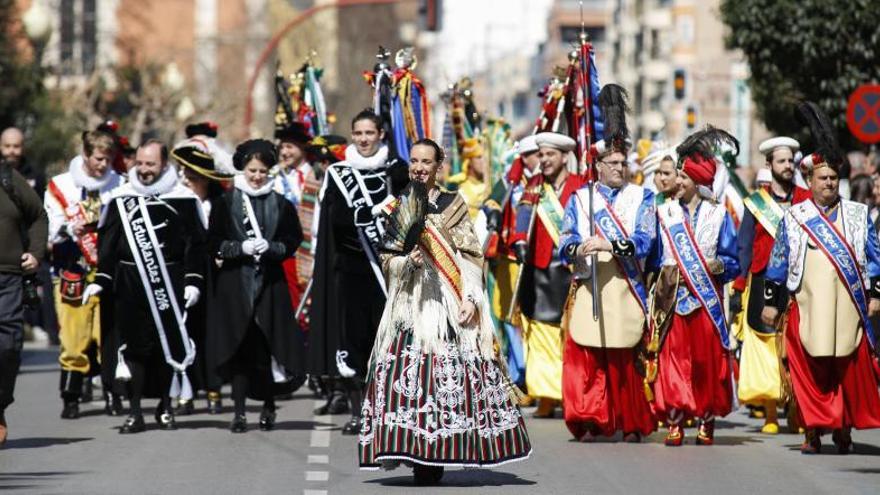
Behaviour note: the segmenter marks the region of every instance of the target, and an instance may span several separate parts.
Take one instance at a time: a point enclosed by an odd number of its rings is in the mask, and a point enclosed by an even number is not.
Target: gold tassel
[[[651,386],[648,382],[646,378],[643,383],[643,388],[645,396],[648,402],[653,402],[654,400],[654,395]]]
[[[645,365],[645,369],[646,375],[645,379],[646,383],[652,383],[656,380],[657,374],[657,366],[656,361],[650,360],[646,360]]]

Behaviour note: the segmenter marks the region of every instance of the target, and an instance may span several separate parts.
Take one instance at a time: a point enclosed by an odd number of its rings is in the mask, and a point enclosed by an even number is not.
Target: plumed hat
[[[816,148],[813,153],[804,156],[800,164],[810,170],[826,166],[830,166],[837,170],[846,164],[846,159],[837,141],[836,132],[824,112],[814,102],[804,102],[797,106],[796,116],[801,123],[808,126]]]
[[[604,139],[594,143],[592,152],[596,155],[600,155],[614,151],[626,154],[631,146],[629,132],[626,122],[626,114],[629,110],[627,102],[628,93],[622,86],[615,84],[605,84],[598,95],[598,103],[602,113],[604,125]]]
[[[195,136],[202,135],[207,136],[212,138],[216,138],[218,133],[218,126],[215,122],[208,121],[189,124],[185,128],[185,134],[187,138],[191,138]]]
[[[307,152],[311,159],[317,161],[327,161],[331,163],[335,163],[344,160],[347,141],[345,137],[337,135],[324,135],[313,138],[307,147]]]
[[[219,181],[231,179],[230,175],[217,170],[215,159],[213,155],[203,142],[199,140],[187,139],[174,147],[171,152],[171,156],[182,166],[190,169],[210,179]]]
[[[274,137],[278,140],[284,142],[291,142],[303,145],[308,144],[312,138],[305,124],[297,121],[275,130]]]
[[[716,161],[716,156],[729,155],[736,156],[739,152],[739,143],[737,139],[726,131],[707,125],[706,127],[692,134],[676,147],[679,168],[699,185],[712,189],[718,171],[722,171]],[[721,191],[713,191],[717,194]]]

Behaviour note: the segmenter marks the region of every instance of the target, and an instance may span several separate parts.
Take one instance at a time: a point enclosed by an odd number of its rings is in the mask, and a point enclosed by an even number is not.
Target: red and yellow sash
[[[449,244],[436,227],[428,221],[421,236],[419,245],[424,255],[438,274],[443,282],[455,297],[459,306],[463,301],[463,289],[462,272],[456,259],[454,248]]]
[[[69,204],[63,194],[54,181],[50,181],[48,185],[48,189],[61,206],[68,222],[79,223],[85,225],[91,223],[88,217],[85,209],[81,203]],[[97,266],[98,258],[98,252],[97,245],[98,239],[96,231],[84,231],[78,238],[77,243],[81,251],[86,262],[91,266]]]

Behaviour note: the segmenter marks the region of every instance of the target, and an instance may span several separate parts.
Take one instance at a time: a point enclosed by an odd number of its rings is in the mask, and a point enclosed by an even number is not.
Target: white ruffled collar
[[[250,185],[242,174],[236,174],[233,180],[234,187],[239,190],[253,197],[263,196],[268,194],[273,191],[274,183],[269,179],[265,184],[256,190]]]
[[[160,177],[153,183],[149,185],[145,185],[141,182],[137,173],[136,169],[133,169],[128,178],[132,189],[137,193],[144,196],[159,196],[171,192],[178,183],[178,176],[174,167],[168,164]]]
[[[116,174],[109,166],[102,177],[96,178],[89,176],[84,169],[84,156],[78,155],[69,162],[69,172],[74,183],[74,185],[80,188],[84,188],[88,191],[92,191],[101,190],[111,182]]]
[[[375,154],[369,157],[363,157],[357,150],[355,145],[351,144],[346,147],[345,154],[345,162],[353,168],[359,170],[374,170],[386,167],[389,151],[387,145],[382,145]]]

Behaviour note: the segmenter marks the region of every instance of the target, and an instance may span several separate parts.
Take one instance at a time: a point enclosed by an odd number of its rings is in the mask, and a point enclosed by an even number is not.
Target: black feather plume
[[[708,125],[703,129],[699,130],[690,135],[680,144],[675,148],[679,158],[679,165],[683,163],[685,158],[696,155],[700,155],[707,159],[713,157],[717,154],[732,154],[732,156],[737,156],[740,150],[738,140],[727,131]]]
[[[382,248],[387,251],[405,254],[411,252],[415,247],[424,228],[428,206],[427,191],[425,184],[417,181],[411,181],[404,189],[398,199],[398,203],[388,217],[382,242]]]
[[[815,151],[821,155],[826,162],[839,166],[845,163],[844,155],[838,144],[836,132],[824,112],[815,103],[807,101],[798,105],[796,113],[797,119],[803,124],[809,127],[816,148]]]
[[[630,111],[629,107],[627,103],[628,93],[622,86],[615,84],[606,84],[601,90],[598,96],[598,103],[602,113],[604,126],[604,136],[605,144],[607,149],[623,149],[627,147],[627,142],[630,137],[626,122],[626,113]]]

